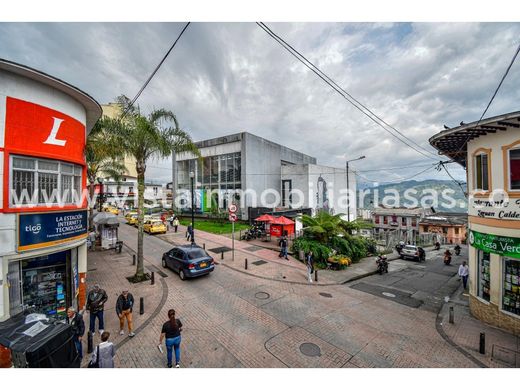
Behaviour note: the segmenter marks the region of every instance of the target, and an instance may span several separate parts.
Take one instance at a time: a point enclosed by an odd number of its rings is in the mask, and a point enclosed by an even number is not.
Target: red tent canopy
[[[261,222],[265,222],[272,223],[275,219],[276,218],[272,216],[267,214],[265,214],[255,219],[255,221]]]
[[[283,216],[279,216],[281,217],[275,218],[272,222],[272,224],[284,225],[294,225],[295,223],[294,221],[290,219]]]

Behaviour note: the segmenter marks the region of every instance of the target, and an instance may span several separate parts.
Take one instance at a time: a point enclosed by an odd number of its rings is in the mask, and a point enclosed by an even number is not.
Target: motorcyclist
[[[435,244],[435,249],[438,250],[440,249],[440,243],[437,241]]]
[[[388,264],[386,255],[379,255],[376,260],[376,263],[378,268],[379,274],[383,274],[383,272],[388,273]]]
[[[450,249],[447,249],[444,254],[444,261],[446,265],[450,264],[452,255],[450,251],[448,250]]]
[[[458,244],[454,247],[454,251],[457,256],[460,255],[461,249],[461,248]]]

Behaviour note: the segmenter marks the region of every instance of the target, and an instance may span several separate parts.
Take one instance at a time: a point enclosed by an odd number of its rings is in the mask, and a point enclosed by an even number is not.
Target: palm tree
[[[87,175],[89,190],[89,230],[93,225],[93,205],[92,201],[94,197],[95,182],[97,177],[102,174],[118,180],[126,171],[125,164],[121,161],[122,151],[117,142],[100,127],[102,121],[98,121],[87,138],[85,153],[87,168]]]
[[[321,211],[314,217],[303,215],[301,219],[304,226],[304,231],[308,234],[314,236],[320,243],[329,243],[332,237],[348,235],[352,235],[353,231],[366,228],[371,228],[373,225],[369,222],[360,219],[353,221],[345,221],[342,217],[346,214],[341,214],[331,215],[325,211]]]
[[[135,160],[138,183],[138,237],[137,266],[134,280],[137,282],[145,279],[143,257],[143,239],[144,199],[146,164],[153,157],[165,158],[172,154],[172,150],[178,153],[189,151],[200,157],[200,152],[193,143],[191,137],[184,131],[180,129],[176,116],[170,111],[163,109],[154,110],[147,116],[142,115],[138,107],[132,106],[130,100],[123,95],[116,99],[122,109],[122,116],[116,119],[102,118],[102,126],[107,132],[113,135],[122,148],[125,155],[131,157]],[[165,126],[166,122],[174,123],[169,127]]]

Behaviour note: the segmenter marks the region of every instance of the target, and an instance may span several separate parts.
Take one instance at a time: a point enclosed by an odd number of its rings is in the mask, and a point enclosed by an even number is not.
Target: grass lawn
[[[195,229],[211,233],[218,234],[230,234],[232,231],[232,223],[228,221],[221,223],[216,221],[204,220],[195,220]],[[240,230],[246,230],[250,228],[251,225],[240,222],[235,222],[235,232],[238,232]],[[191,222],[191,218],[180,218],[180,223],[185,226],[188,226]]]

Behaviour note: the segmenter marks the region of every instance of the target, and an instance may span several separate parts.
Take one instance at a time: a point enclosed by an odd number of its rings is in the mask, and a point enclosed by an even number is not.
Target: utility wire
[[[191,22],[187,22],[177,38],[159,63],[143,85],[139,91],[132,100],[129,105],[123,113],[121,117],[124,118],[128,112],[140,96],[141,94],[155,75],[164,62],[179,40]]]
[[[378,183],[382,185],[395,183],[409,180],[429,170],[434,168],[433,164],[432,166],[429,167],[409,177],[396,180],[392,181],[376,181],[369,179],[362,175],[361,175],[356,171],[354,171],[355,174],[364,180],[374,183]]]
[[[413,141],[393,127],[389,125],[383,120],[349,94],[344,89],[340,87],[328,76],[315,65],[299,52],[277,35],[268,27],[263,22],[257,22],[257,25],[265,31],[268,35],[274,39],[285,49],[314,73],[352,105],[374,122],[394,137],[406,145],[427,158],[438,160],[440,157],[427,150]],[[415,144],[422,149],[436,157],[434,159],[411,145],[393,133],[382,124],[383,123],[392,128],[404,138]]]

